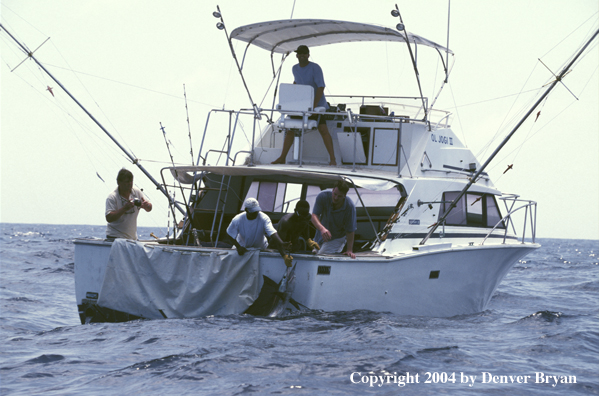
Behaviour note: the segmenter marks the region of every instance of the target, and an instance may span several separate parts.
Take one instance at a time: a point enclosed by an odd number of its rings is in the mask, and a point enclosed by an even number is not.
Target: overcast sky
[[[183,90],[185,85],[194,153],[196,157],[208,111],[213,108],[235,109],[249,105],[223,33],[214,27],[217,21],[212,15],[217,3],[201,1],[156,1],[2,0],[1,22],[32,50],[49,38],[34,54],[159,180],[161,170],[170,160],[159,123],[165,127],[176,163],[191,163],[187,118]],[[104,204],[107,194],[116,187],[116,174],[123,165],[134,172],[136,183],[154,201],[154,212],[139,216],[139,225],[165,227],[169,219],[166,201],[49,77],[28,60],[11,72],[25,56],[1,31],[1,222],[19,223],[104,224]],[[451,2],[449,47],[455,52],[455,64],[447,86],[435,106],[455,113],[451,127],[483,163],[499,140],[505,136],[551,74],[539,60],[556,73],[597,26],[599,3],[595,0],[558,1],[554,0],[455,0]],[[579,101],[560,84],[542,106],[540,119],[526,123],[488,169],[498,189],[538,201],[538,237],[599,239],[599,85],[598,78],[599,52],[596,41],[592,49],[563,81]],[[344,45],[314,48],[310,58],[323,67],[328,94],[407,95],[414,86],[402,80],[413,76],[404,44]],[[228,31],[242,25],[291,17],[332,19],[379,24],[393,28],[398,21],[389,14],[395,1],[223,1],[219,2]],[[447,0],[397,1],[407,30],[444,45],[447,41]],[[254,101],[260,103],[271,78],[269,53],[254,47],[249,50],[244,66]],[[438,57],[434,52],[429,66],[425,48],[418,51],[422,79],[428,81],[423,95],[433,97],[443,76],[435,73]],[[292,58],[284,66],[281,82],[291,82]],[[221,149],[213,139],[206,143],[212,148]],[[240,43],[235,46],[240,55],[246,47]],[[514,164],[513,170],[502,174],[508,164]],[[262,107],[271,107],[268,98]],[[251,121],[243,130],[251,131]]]

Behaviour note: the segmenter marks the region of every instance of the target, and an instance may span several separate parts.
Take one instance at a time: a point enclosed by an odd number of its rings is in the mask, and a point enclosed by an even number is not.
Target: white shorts
[[[341,253],[346,243],[346,236],[341,237],[327,242],[323,242],[321,248],[316,254],[336,254]]]

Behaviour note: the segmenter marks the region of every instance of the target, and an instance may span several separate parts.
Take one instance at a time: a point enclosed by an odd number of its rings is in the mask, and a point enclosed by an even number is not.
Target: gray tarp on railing
[[[178,250],[121,239],[116,239],[113,243],[105,276],[97,305],[150,319],[199,317],[209,315],[222,315],[243,313],[257,298],[263,283],[259,268],[259,250],[250,250],[241,257],[235,249],[227,253],[213,253]]]

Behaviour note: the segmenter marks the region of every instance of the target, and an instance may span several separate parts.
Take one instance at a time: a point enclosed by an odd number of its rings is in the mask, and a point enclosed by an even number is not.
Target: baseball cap
[[[259,211],[261,211],[261,209],[259,205],[259,202],[254,198],[247,198],[244,203],[244,207],[247,212],[251,213]]]

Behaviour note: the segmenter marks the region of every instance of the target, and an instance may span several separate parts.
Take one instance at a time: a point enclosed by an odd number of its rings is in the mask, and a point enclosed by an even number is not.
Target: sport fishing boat
[[[484,168],[558,81],[552,84],[485,163],[481,164],[450,128],[451,113],[434,109],[434,102],[423,96],[378,96],[370,94],[328,95],[329,109],[313,108],[314,93],[312,87],[278,82],[284,60],[300,45],[314,47],[352,42],[382,41],[404,46],[420,88],[420,73],[413,53],[422,47],[438,53],[447,79],[453,53],[446,47],[406,31],[397,8],[391,13],[401,21],[395,29],[354,22],[312,19],[277,20],[238,27],[228,34],[221,13],[215,12],[218,28],[224,31],[245,86],[243,71],[232,45],[234,39],[262,49],[271,56],[274,89],[271,109],[256,105],[248,89],[251,107],[236,110],[214,109],[208,115],[196,165],[164,167],[157,186],[167,196],[173,215],[182,219],[174,236],[150,241],[87,239],[75,239],[75,276],[77,304],[82,323],[138,319],[182,318],[243,313],[272,316],[294,309],[334,311],[367,310],[391,312],[403,315],[447,317],[484,311],[503,278],[517,261],[536,249],[536,202],[497,190]],[[309,252],[293,253],[293,269],[287,268],[276,249],[252,250],[241,256],[229,245],[226,230],[232,218],[243,210],[243,202],[250,197],[257,199],[263,212],[276,224],[285,214],[293,212],[297,200],[307,200],[312,208],[319,192],[332,188],[340,180],[346,180],[352,187],[346,196],[355,202],[358,223],[353,248],[355,259],[342,254],[319,255]],[[339,165],[331,166],[315,120],[309,119],[314,113],[325,117]],[[205,137],[215,133],[213,125],[226,131],[223,149],[204,148]],[[253,125],[250,146],[236,149],[236,133],[244,125]],[[280,155],[286,133],[294,133],[294,144],[283,164],[271,164]],[[168,188],[180,190],[182,201],[175,201],[167,192]],[[274,55],[281,54],[281,66],[275,67]],[[225,125],[214,121],[220,116],[229,122]],[[257,120],[267,123],[261,130]]]

